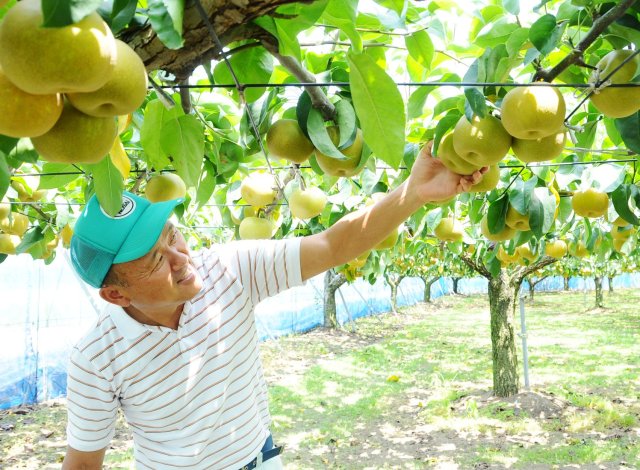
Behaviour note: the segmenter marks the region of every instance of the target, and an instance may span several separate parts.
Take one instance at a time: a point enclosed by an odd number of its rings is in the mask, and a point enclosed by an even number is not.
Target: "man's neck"
[[[151,312],[147,311],[146,313],[132,305],[123,308],[128,315],[140,323],[153,326],[164,326],[176,330],[178,327],[180,318],[185,304],[180,304],[176,309],[159,310]]]

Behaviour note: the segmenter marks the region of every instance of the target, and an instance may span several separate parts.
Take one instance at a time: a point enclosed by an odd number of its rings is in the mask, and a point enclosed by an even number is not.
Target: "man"
[[[68,376],[68,448],[62,469],[101,469],[105,451],[112,437],[118,408],[122,409],[133,435],[136,467],[144,469],[205,469],[236,470],[242,468],[279,469],[283,467],[269,432],[270,421],[266,387],[259,358],[253,309],[260,300],[303,282],[372,248],[426,202],[446,200],[481,180],[481,171],[467,178],[453,173],[432,157],[428,145],[420,153],[407,180],[375,204],[348,215],[323,232],[302,238],[272,241],[234,242],[191,254],[181,233],[167,220],[179,200],[154,204],[125,192],[122,209],[113,219],[103,212],[93,197],[77,221],[70,251],[74,268],[85,281],[97,288],[109,307],[99,318],[95,327],[77,344],[72,353]]]

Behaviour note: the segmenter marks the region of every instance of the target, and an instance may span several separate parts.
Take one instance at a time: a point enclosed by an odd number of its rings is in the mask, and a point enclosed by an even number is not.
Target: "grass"
[[[478,468],[540,469],[583,468],[626,469],[640,467],[640,332],[639,292],[622,289],[605,297],[606,309],[589,310],[593,297],[577,293],[537,293],[534,303],[526,303],[526,311],[532,392],[501,400],[490,395],[492,374],[488,305],[486,296],[446,297],[433,306],[420,305],[401,310],[399,315],[391,314],[357,320],[356,332],[319,330],[264,343],[262,348],[276,440],[288,446],[283,458],[287,469]],[[12,414],[0,417],[0,426],[13,420],[15,428],[9,432],[0,431],[0,455],[14,455],[12,462],[0,460],[0,467],[5,468],[57,468],[64,448],[64,407],[44,407],[24,416]],[[132,451],[126,436],[107,452],[105,468],[131,468]],[[39,435],[42,426],[54,429],[54,435],[46,440]]]

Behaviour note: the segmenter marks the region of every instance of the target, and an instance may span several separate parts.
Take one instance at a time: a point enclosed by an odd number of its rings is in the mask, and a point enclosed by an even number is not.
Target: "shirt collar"
[[[110,304],[108,312],[112,319],[115,325],[124,337],[128,339],[133,339],[137,338],[147,331],[149,330],[142,324],[128,315],[121,307],[111,304]]]

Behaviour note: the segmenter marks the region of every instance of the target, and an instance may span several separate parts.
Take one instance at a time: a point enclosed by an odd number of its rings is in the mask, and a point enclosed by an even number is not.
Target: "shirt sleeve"
[[[219,256],[225,259],[229,267],[239,279],[243,287],[250,295],[252,301],[255,305],[262,300],[292,287],[303,285],[300,262],[300,237],[291,239],[275,240],[240,241],[220,246]]]
[[[68,414],[67,429],[67,437],[68,445],[74,449],[86,452],[96,451],[107,447],[115,434],[115,425],[119,403],[110,383],[78,349],[74,347],[69,363],[67,379],[67,410]]]

